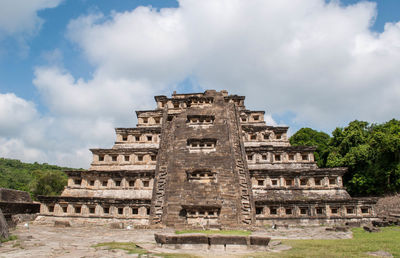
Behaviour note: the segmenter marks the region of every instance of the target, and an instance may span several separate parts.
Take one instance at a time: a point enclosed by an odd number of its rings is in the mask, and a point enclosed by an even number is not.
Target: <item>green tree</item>
[[[349,125],[343,128],[336,128],[332,133],[332,137],[322,132],[319,132],[309,128],[303,128],[294,134],[290,139],[291,144],[295,146],[303,145],[310,146],[318,146],[315,155],[315,159],[319,167],[348,167],[348,172],[344,176],[344,183],[351,195],[364,196],[381,195],[400,191],[400,120],[393,119],[383,124],[369,124],[368,122],[355,120],[349,123]]]
[[[400,162],[399,158],[400,148],[400,121],[393,119],[383,124],[370,124],[366,122],[357,120],[350,122],[348,126],[344,128],[336,128],[332,134],[333,136],[330,142],[330,149],[326,164],[329,167],[344,166],[348,167],[349,172],[345,174],[344,179],[345,184],[352,195],[380,195],[400,191]]]
[[[302,128],[290,137],[290,141],[291,145],[296,146],[316,146],[317,148],[314,153],[315,159],[319,167],[325,167],[326,163],[329,153],[329,147],[330,137],[327,133],[317,131],[310,128]]]
[[[33,172],[35,176],[35,181],[32,190],[33,196],[37,196],[42,195],[52,196],[59,195],[67,184],[67,177],[65,173],[60,171],[55,170],[51,170],[43,171],[37,170]]]
[[[76,169],[64,167],[59,167],[54,165],[50,165],[46,163],[42,164],[36,163],[24,163],[18,160],[0,158],[0,187],[26,191],[29,192],[33,199],[36,199],[37,195],[59,195],[67,183],[67,177],[63,171],[68,170],[76,170]]]

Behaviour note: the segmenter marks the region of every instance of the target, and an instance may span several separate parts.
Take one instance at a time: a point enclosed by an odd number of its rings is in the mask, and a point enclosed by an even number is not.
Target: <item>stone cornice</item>
[[[114,204],[118,205],[125,204],[145,204],[150,205],[152,200],[148,199],[134,199],[128,198],[124,199],[118,198],[112,198],[90,197],[83,197],[51,196],[38,196],[39,201],[42,203],[53,203],[55,202],[60,203],[64,203],[97,204],[95,203],[104,204],[110,204],[108,205]]]
[[[379,199],[375,197],[367,198],[354,198],[348,197],[350,198],[340,199],[328,199],[324,198],[308,199],[307,198],[300,200],[273,200],[263,199],[259,198],[255,200],[256,205],[291,205],[289,204],[296,205],[323,205],[329,204],[344,205],[367,204],[374,205],[378,200]]]
[[[149,117],[154,115],[154,113],[160,116],[161,118],[162,114],[162,110],[158,109],[153,109],[155,110],[139,110],[135,111],[138,118],[139,116],[142,117]]]
[[[289,127],[285,126],[273,126],[261,125],[257,125],[245,123],[241,125],[243,131],[248,132],[258,132],[262,131],[269,130],[276,132],[279,132],[286,133]]]
[[[137,153],[144,154],[150,153],[157,154],[158,152],[158,148],[114,148],[112,149],[90,149],[90,151],[94,154],[115,154],[117,155],[122,154],[120,155],[127,154]]]
[[[272,151],[277,152],[312,152],[316,150],[316,147],[312,146],[278,146],[268,145],[265,145],[261,146],[249,146],[245,147],[246,154],[247,153],[255,152],[255,153]]]
[[[145,127],[127,128],[115,128],[115,132],[120,134],[124,134],[139,135],[142,133],[161,133],[161,126],[157,127],[153,126],[149,127]]]
[[[121,178],[126,177],[130,177],[135,176],[133,177],[142,176],[154,176],[155,172],[155,170],[106,170],[86,170],[84,171],[63,171],[70,177],[81,177],[90,176],[92,175],[101,177],[102,176],[110,176],[118,178],[119,177]]]
[[[265,113],[265,111],[263,110],[250,110],[244,109],[246,110],[241,110],[241,112],[243,112],[247,114],[258,113],[266,114]]]
[[[345,167],[339,167],[337,168],[317,168],[313,169],[307,168],[308,169],[302,168],[279,169],[258,169],[250,170],[249,169],[250,175],[260,175],[281,176],[279,175],[286,176],[309,176],[307,177],[314,176],[341,176],[349,170]]]

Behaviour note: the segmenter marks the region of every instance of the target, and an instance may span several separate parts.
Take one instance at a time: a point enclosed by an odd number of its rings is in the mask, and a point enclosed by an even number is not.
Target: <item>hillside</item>
[[[25,163],[18,160],[4,158],[0,158],[0,187],[1,187],[25,191],[29,192],[33,199],[36,199],[36,196],[41,195],[59,195],[62,191],[67,183],[67,175],[62,171],[69,170],[76,170],[76,169],[65,167],[61,167],[54,165],[50,165],[46,163],[42,164],[36,163]]]

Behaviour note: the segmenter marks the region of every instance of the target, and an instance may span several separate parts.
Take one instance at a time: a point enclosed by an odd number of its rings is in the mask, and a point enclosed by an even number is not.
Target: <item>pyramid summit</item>
[[[202,93],[178,94],[174,92],[170,98],[166,96],[155,96],[156,110],[135,111],[139,122],[135,128],[116,128],[116,142],[111,149],[91,149],[94,160],[87,171],[67,171],[68,185],[60,196],[41,196],[41,220],[61,219],[88,222],[126,221],[132,224],[155,226],[159,225],[180,228],[190,227],[231,228],[278,223],[315,224],[367,220],[375,217],[374,199],[351,198],[343,186],[342,177],[347,168],[318,168],[314,160],[315,147],[303,146],[290,146],[287,135],[288,127],[267,125],[264,119],[265,111],[252,111],[245,108],[245,96],[231,95],[226,91],[208,90]]]

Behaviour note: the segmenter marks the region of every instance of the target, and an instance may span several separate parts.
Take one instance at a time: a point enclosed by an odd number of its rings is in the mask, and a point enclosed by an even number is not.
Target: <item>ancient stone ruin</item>
[[[30,196],[27,192],[11,189],[4,188],[0,188],[0,209],[2,214],[7,222],[8,226],[12,228],[16,226],[17,223],[34,219],[36,217],[35,213],[39,213],[41,205],[38,203],[33,202]]]
[[[314,147],[290,146],[287,135],[288,127],[267,125],[264,120],[264,111],[250,111],[244,105],[244,96],[230,95],[225,91],[208,90],[203,93],[183,94],[172,94],[171,98],[164,96],[156,96],[157,109],[137,111],[138,123],[136,128],[116,128],[116,143],[111,149],[92,149],[93,161],[88,171],[66,171],[69,177],[68,185],[60,197],[41,197],[41,219],[62,219],[89,222],[126,221],[132,224],[180,227],[228,228],[279,223],[313,224],[368,220],[374,217],[374,199],[351,198],[343,186],[342,177],[347,168],[318,168],[314,160]]]

